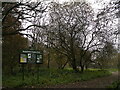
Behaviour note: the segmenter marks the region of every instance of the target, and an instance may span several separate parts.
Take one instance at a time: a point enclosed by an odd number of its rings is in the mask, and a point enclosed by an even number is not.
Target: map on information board
[[[20,63],[27,63],[27,54],[20,54]]]

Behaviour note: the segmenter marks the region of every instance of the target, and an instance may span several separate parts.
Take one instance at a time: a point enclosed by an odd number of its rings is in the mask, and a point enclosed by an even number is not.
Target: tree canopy
[[[3,46],[6,47],[10,48],[9,51],[12,47],[13,49],[15,42],[16,44],[17,38],[22,43],[24,43],[24,45],[18,44],[17,50],[19,50],[22,46],[24,49],[27,45],[27,39],[26,39],[20,35],[26,35],[31,41],[31,46],[35,49],[43,49],[48,58],[48,68],[51,59],[56,59],[57,63],[61,63],[57,66],[61,67],[65,67],[65,65],[69,64],[76,72],[78,71],[78,67],[80,67],[82,72],[84,71],[84,67],[93,62],[99,62],[95,58],[99,57],[96,55],[98,54],[100,58],[101,56],[105,57],[113,55],[113,53],[112,52],[116,49],[113,47],[116,47],[119,33],[117,26],[117,23],[119,15],[119,4],[118,6],[119,1],[115,0],[117,1],[112,1],[98,12],[99,13],[95,13],[92,7],[86,1],[76,2],[66,2],[62,4],[54,2],[29,2],[31,1],[25,2],[11,2],[13,3],[7,2],[9,3],[3,2],[2,5],[2,21],[3,27],[2,25],[3,31]],[[2,50],[8,50],[7,48],[6,48]],[[25,31],[27,33],[25,33],[21,31]],[[13,43],[11,42],[16,41]],[[9,59],[12,58],[11,56]],[[59,57],[59,59],[56,58]],[[13,35],[11,36],[8,35]],[[9,45],[10,47],[7,46]],[[18,52],[13,52],[16,53]]]

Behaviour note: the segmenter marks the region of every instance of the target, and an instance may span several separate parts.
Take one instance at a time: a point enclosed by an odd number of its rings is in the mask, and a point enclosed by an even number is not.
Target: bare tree
[[[94,46],[96,46],[100,43],[95,42],[97,43],[93,42],[95,41],[95,31],[91,29],[90,28],[93,18],[93,13],[91,8],[87,3],[83,2],[75,2],[71,3],[66,3],[62,5],[56,3],[52,3],[52,6],[50,14],[51,19],[49,28],[51,33],[51,37],[49,42],[55,49],[63,54],[67,57],[70,64],[76,72],[77,70],[76,60],[78,56],[78,55],[76,55],[78,52],[75,51],[78,51],[77,49],[80,49],[79,52],[79,57],[80,56],[79,60],[80,62],[80,66],[85,65],[82,63],[86,61],[84,60],[82,60],[84,55],[85,55],[86,51],[87,51]],[[82,47],[83,51],[81,51],[81,49]],[[83,72],[83,69],[82,70]]]
[[[117,46],[119,42],[118,39],[119,41],[118,35],[119,37],[119,23],[118,25],[119,19],[118,20],[119,16],[119,12],[120,14],[119,9],[119,3],[120,1],[118,0],[111,1],[113,0],[111,0],[109,4],[108,4],[103,8],[100,10],[99,11],[97,14],[95,22],[96,24],[96,29],[98,33],[97,37],[99,41],[100,40],[103,44],[104,42],[104,46],[105,47],[107,42],[112,43],[114,48],[115,48],[119,47]],[[110,60],[110,56],[105,54],[106,53],[103,53],[101,54],[105,56],[102,62],[107,62],[106,61],[105,57],[109,57]],[[100,52],[99,55],[103,50],[104,48],[103,48]],[[114,51],[111,52],[111,53],[112,54]],[[106,64],[108,63],[104,63]],[[100,58],[100,55],[99,56]]]
[[[8,35],[13,35],[15,34],[28,35],[24,33],[24,34],[19,31],[23,31],[28,30],[31,28],[36,27],[43,28],[46,26],[43,26],[39,24],[40,25],[36,24],[30,24],[27,26],[26,24],[26,27],[24,26],[15,30],[15,31],[9,33],[4,30],[11,28],[9,27],[14,27],[18,22],[22,23],[20,22],[24,23],[22,22],[26,23],[30,23],[32,22],[34,17],[35,17],[36,13],[40,16],[37,17],[41,18],[42,15],[40,14],[43,14],[47,8],[48,7],[44,6],[42,2],[33,2],[27,1],[29,2],[2,2],[2,21],[3,27],[2,27],[4,31],[3,32],[3,36]],[[10,14],[14,16],[15,17],[17,18],[12,22],[10,23],[12,24],[6,25],[5,23]]]

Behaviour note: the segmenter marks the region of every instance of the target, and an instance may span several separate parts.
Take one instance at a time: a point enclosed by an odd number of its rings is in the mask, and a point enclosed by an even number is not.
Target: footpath
[[[72,83],[59,85],[51,86],[44,87],[47,88],[105,88],[113,83],[113,82],[118,80],[119,74],[118,72],[112,72],[112,75],[104,77],[102,77],[94,79],[88,81],[84,81]]]

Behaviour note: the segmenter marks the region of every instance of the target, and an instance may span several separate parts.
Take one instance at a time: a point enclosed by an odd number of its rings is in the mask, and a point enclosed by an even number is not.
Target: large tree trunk
[[[84,70],[84,66],[82,62],[82,58],[80,61],[81,72],[85,71]]]
[[[47,67],[50,68],[50,53],[48,53],[48,63]]]
[[[86,64],[85,69],[88,70],[88,65],[87,66]]]
[[[75,72],[79,72],[79,70],[77,68],[76,64],[76,60],[74,58],[72,61],[72,67]]]
[[[84,70],[84,65],[81,65],[81,72],[85,71]]]
[[[90,63],[91,62],[87,62],[85,66],[85,68],[87,71]]]
[[[74,49],[75,51],[74,45],[74,41],[72,35],[73,35],[73,31],[71,34],[70,49],[71,53],[70,53],[69,57],[72,57],[70,58],[71,60],[72,67],[75,72],[79,72],[79,70],[77,69],[76,62],[75,53]]]

